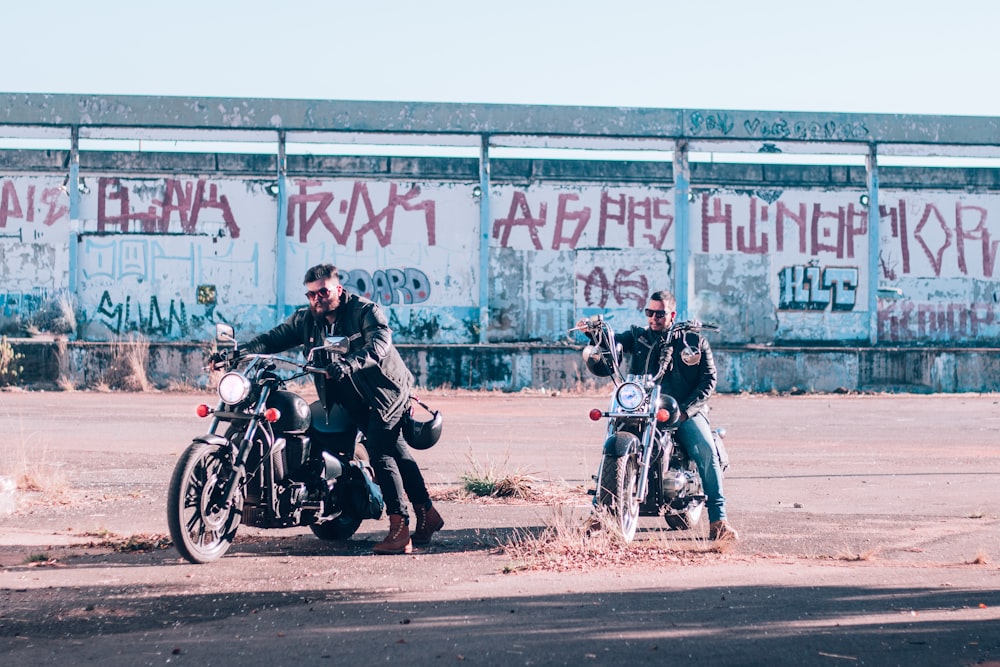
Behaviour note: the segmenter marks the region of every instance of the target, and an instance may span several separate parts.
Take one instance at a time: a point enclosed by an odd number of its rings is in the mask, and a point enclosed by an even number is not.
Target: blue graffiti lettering
[[[365,269],[357,269],[341,272],[340,277],[342,283],[351,291],[359,295],[385,305],[410,305],[426,302],[430,296],[430,281],[423,271],[413,268],[393,269],[377,270],[370,275]]]
[[[779,273],[780,294],[779,299],[779,310],[802,310],[823,311],[829,307],[832,311],[844,311],[853,310],[856,304],[856,292],[858,284],[859,272],[857,268],[843,267],[820,268],[814,265],[785,267]]]

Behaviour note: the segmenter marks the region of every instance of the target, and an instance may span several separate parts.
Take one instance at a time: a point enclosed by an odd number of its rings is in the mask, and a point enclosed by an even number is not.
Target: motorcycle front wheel
[[[597,494],[597,503],[606,510],[615,521],[617,527],[626,542],[632,542],[637,529],[639,513],[639,501],[637,497],[639,465],[637,453],[631,452],[621,457],[604,456],[599,475]]]
[[[221,507],[221,494],[232,469],[224,449],[197,442],[187,448],[177,462],[169,485],[167,514],[169,531],[175,547],[186,560],[195,564],[211,562],[221,557],[231,546],[242,518],[243,496],[238,491],[229,507]]]

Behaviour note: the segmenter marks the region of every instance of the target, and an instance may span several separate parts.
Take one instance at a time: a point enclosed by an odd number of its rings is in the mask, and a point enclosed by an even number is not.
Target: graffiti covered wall
[[[243,337],[268,328],[304,302],[301,281],[306,268],[321,261],[337,264],[346,287],[387,306],[399,343],[478,343],[480,281],[489,295],[489,342],[562,341],[576,318],[598,312],[613,315],[618,326],[643,322],[637,314],[650,290],[676,285],[678,211],[672,186],[656,183],[493,182],[489,196],[490,224],[483,230],[473,183],[429,178],[288,178],[284,207],[261,179],[214,176],[129,177],[109,175],[86,178],[77,221],[72,221],[64,174],[0,176],[0,301],[4,317],[29,316],[47,301],[72,289],[77,303],[80,339],[101,340],[137,331],[155,340],[205,340],[217,320],[235,324]],[[925,190],[880,191],[878,276],[869,275],[868,213],[855,189],[789,188],[764,190],[698,189],[684,205],[689,223],[692,316],[722,324],[722,343],[862,342],[868,339],[870,283],[886,289],[878,302],[878,340],[902,344],[996,344],[1000,339],[997,246],[1000,241],[1000,194]],[[486,275],[481,264],[480,242],[488,243]]]

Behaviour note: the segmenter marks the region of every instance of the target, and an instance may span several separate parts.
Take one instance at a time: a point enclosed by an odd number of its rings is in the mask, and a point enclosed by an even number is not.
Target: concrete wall
[[[294,176],[289,178],[286,211],[279,219],[279,200],[265,189],[273,181],[244,175],[190,174],[138,177],[108,174],[84,175],[78,220],[72,220],[61,173],[0,173],[0,315],[26,319],[61,294],[74,298],[78,340],[108,340],[135,331],[154,341],[193,341],[209,339],[215,321],[233,322],[244,339],[269,327],[304,303],[301,278],[308,265],[329,261],[339,266],[346,286],[387,306],[399,343],[479,343],[479,291],[485,279],[489,303],[488,342],[562,341],[578,316],[600,312],[614,316],[617,326],[643,322],[638,312],[650,290],[676,285],[678,205],[688,208],[692,287],[690,316],[722,324],[720,342],[730,344],[865,344],[874,321],[879,342],[901,345],[997,345],[1000,341],[997,247],[1000,242],[1000,193],[985,189],[975,192],[935,188],[934,170],[925,170],[926,190],[886,188],[880,192],[878,273],[869,273],[868,209],[858,202],[863,190],[851,182],[803,183],[792,174],[752,187],[694,182],[691,200],[678,203],[668,182],[631,182],[630,165],[577,165],[574,172],[519,183],[513,166],[507,183],[498,175],[491,190],[486,276],[480,258],[479,202],[465,167],[450,170],[427,159],[407,164],[412,173],[433,172],[433,178],[380,173],[345,178]],[[874,320],[866,299],[873,281],[899,298],[879,299]]]
[[[274,156],[82,153],[82,188],[75,220],[66,184],[67,153],[0,151],[0,321],[34,321],[60,301],[72,304],[77,322],[57,363],[42,353],[36,381],[90,384],[100,373],[100,343],[139,332],[154,343],[152,366],[161,385],[168,373],[198,379],[199,347],[219,321],[234,323],[241,340],[267,329],[304,302],[301,280],[306,267],[326,260],[337,264],[347,287],[387,306],[395,333],[424,385],[518,389],[529,386],[561,388],[588,381],[575,358],[582,339],[567,332],[581,315],[604,313],[619,328],[643,321],[638,312],[650,290],[677,285],[679,257],[689,259],[690,316],[722,324],[711,340],[720,352],[720,389],[757,391],[894,389],[954,391],[997,391],[1000,216],[1000,178],[996,170],[881,169],[877,271],[872,276],[864,168],[692,164],[690,198],[677,202],[670,163],[493,160],[488,224],[481,226],[477,160],[420,158],[289,158],[286,199],[272,195]],[[488,294],[487,345],[480,345],[480,293]],[[884,290],[873,315],[866,300],[873,283]],[[688,247],[677,248],[678,221],[687,221]],[[874,325],[880,347],[867,346]]]
[[[815,348],[718,345],[715,350],[720,393],[753,392],[1000,392],[1000,348]],[[400,351],[421,388],[452,388],[518,391],[524,388],[570,390],[603,385],[608,380],[591,377],[582,363],[579,347],[566,345],[516,344],[468,345],[400,345]],[[13,339],[12,346],[24,371],[21,385],[42,389],[95,387],[105,382],[114,352],[114,343],[51,341]],[[209,378],[204,369],[206,346],[183,343],[154,343],[149,346],[147,361],[148,375],[154,387],[209,387]]]

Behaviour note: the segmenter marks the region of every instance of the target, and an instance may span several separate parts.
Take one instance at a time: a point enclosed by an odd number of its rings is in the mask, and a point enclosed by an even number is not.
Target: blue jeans
[[[689,456],[695,461],[707,499],[706,505],[710,522],[726,519],[725,500],[723,493],[723,475],[715,452],[710,425],[706,417],[700,413],[680,423],[676,433],[676,439],[682,445]]]

